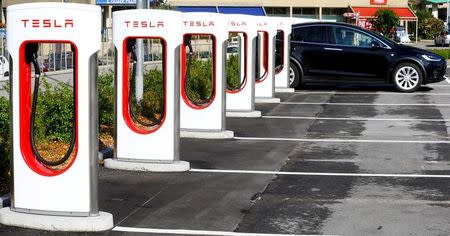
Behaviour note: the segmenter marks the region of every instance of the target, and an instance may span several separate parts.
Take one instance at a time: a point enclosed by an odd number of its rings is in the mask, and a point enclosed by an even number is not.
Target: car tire
[[[408,63],[402,63],[396,66],[392,74],[392,82],[397,90],[401,92],[405,92],[410,93],[416,91],[422,85],[423,75],[420,69],[416,64],[407,62]]]
[[[289,86],[292,88],[300,88],[301,84],[301,75],[300,70],[297,65],[293,62],[290,63],[289,76]]]

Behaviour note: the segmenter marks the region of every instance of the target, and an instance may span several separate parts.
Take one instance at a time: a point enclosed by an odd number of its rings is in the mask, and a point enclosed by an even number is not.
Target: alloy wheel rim
[[[406,66],[401,68],[396,72],[395,79],[396,83],[401,89],[408,90],[412,89],[418,85],[419,81],[419,74],[415,68],[408,66]]]
[[[289,83],[291,86],[294,81],[295,75],[295,73],[292,67],[290,67],[289,72]]]

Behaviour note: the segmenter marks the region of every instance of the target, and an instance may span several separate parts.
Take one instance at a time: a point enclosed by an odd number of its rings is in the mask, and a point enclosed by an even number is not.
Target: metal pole
[[[143,83],[144,71],[143,67],[144,63],[144,50],[143,39],[137,39],[136,42],[136,58],[137,56],[136,65],[136,73],[135,82],[136,80],[135,89],[136,102],[140,102],[143,96]],[[136,3],[136,8],[139,9],[146,9],[148,8],[147,4],[147,0],[137,0]]]

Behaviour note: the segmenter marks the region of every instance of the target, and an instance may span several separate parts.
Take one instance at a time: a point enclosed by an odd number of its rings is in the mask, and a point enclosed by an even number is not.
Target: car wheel
[[[299,88],[301,84],[301,78],[300,71],[297,65],[296,65],[292,62],[290,63],[289,74],[289,86],[292,88]]]
[[[422,82],[422,78],[423,76],[418,66],[412,63],[403,63],[401,64],[400,64],[395,68],[393,72],[393,76],[392,80],[395,87],[398,91],[405,92],[413,92],[415,91],[421,86]]]

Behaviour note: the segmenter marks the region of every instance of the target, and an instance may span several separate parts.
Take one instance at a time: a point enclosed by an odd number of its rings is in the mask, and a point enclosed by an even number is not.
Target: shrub
[[[234,89],[238,89],[240,85],[240,79],[239,66],[240,68],[239,61],[239,55],[231,54],[227,60],[226,69],[227,84],[229,88]]]
[[[64,83],[57,83],[55,86],[50,84],[42,77],[36,112],[35,129],[35,136],[38,141],[42,141],[45,143],[51,141],[57,141],[70,142],[72,134],[73,120],[73,91],[71,87]]]
[[[8,180],[10,160],[10,152],[9,127],[10,122],[9,115],[9,102],[5,97],[0,97],[0,182],[6,181]]]
[[[441,33],[444,29],[445,25],[443,21],[442,20],[431,17],[432,18],[427,18],[422,21],[421,24],[419,21],[419,32],[422,38],[427,39],[433,39]]]
[[[144,90],[145,92],[143,96],[143,101],[141,102],[141,106],[143,109],[143,114],[147,117],[151,117],[156,113],[160,114],[163,112],[164,98],[164,83],[161,70],[155,68],[151,70],[144,74]]]
[[[213,72],[213,63],[212,59],[203,60],[201,59],[191,59],[189,71],[187,71],[189,80],[186,86],[186,92],[193,101],[194,103],[199,104],[203,103],[206,100],[210,98],[213,92],[213,86],[212,82]]]
[[[97,81],[98,85],[98,102],[99,120],[100,132],[112,134],[112,129],[114,121],[114,89],[113,84],[114,78],[113,74],[109,73],[110,74],[104,74],[99,76]]]

